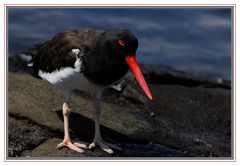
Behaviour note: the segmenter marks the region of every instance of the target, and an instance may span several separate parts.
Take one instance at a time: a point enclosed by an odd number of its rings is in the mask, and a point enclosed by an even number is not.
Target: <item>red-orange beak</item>
[[[144,78],[138,64],[134,55],[130,55],[125,57],[126,61],[136,78],[141,87],[150,100],[154,99],[153,98],[152,95]]]

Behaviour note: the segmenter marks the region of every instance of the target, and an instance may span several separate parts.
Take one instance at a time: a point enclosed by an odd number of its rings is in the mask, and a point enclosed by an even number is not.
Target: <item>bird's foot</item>
[[[88,148],[87,147],[85,144],[75,143],[73,144],[70,139],[64,139],[63,142],[62,141],[59,145],[58,143],[57,149],[60,149],[64,147],[67,147],[71,149],[80,153],[82,153],[85,151],[83,150]],[[82,149],[83,147],[84,149]]]
[[[113,150],[112,149],[122,150],[121,149],[121,148],[115,145],[108,143],[105,142],[105,140],[104,142],[102,138],[97,138],[99,139],[94,139],[92,143],[89,145],[89,149],[92,149],[96,147],[97,146],[98,146],[104,151],[110,154],[113,154]]]

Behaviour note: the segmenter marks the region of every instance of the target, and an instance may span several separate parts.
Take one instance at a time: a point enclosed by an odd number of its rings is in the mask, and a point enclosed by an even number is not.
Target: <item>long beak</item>
[[[154,99],[153,98],[152,95],[144,78],[138,64],[134,55],[128,55],[130,56],[126,56],[125,59],[127,63],[131,69],[137,80],[143,90],[150,100]]]

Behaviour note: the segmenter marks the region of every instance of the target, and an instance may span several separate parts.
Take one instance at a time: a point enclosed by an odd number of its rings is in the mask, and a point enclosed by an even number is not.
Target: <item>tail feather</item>
[[[31,55],[23,54],[19,54],[19,58],[24,62],[28,64],[29,62],[30,64],[32,60],[32,56]]]
[[[47,42],[45,41],[46,42],[42,42],[34,45],[33,47],[26,51],[16,56],[15,58],[19,59],[18,62],[19,63],[20,63],[24,66],[24,70],[31,74],[33,76],[37,78],[40,78],[38,74],[38,71],[36,69],[38,65],[39,64],[34,64],[36,63],[36,59],[39,55],[38,54],[38,50],[42,48],[41,47]]]
[[[18,63],[21,63],[25,71],[29,73],[33,76],[37,78],[39,78],[39,77],[34,71],[33,64],[34,66],[33,60],[33,56],[31,55],[27,55],[29,54],[21,53],[23,54],[16,55],[16,59],[20,59],[18,61]]]
[[[39,56],[39,52],[37,51],[41,50],[41,48],[49,41],[43,41],[45,42],[41,42],[36,44],[31,48],[21,54],[19,54],[19,57],[23,63],[27,66],[27,71],[32,75],[37,78],[40,78],[38,74],[38,71],[36,69],[38,68],[38,64],[35,64],[36,62],[37,57]]]

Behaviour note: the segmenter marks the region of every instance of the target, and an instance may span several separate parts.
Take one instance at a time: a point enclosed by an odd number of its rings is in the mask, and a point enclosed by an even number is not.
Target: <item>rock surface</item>
[[[195,77],[166,68],[152,68],[148,66],[143,66],[144,72],[154,97],[153,101],[148,101],[137,84],[134,78],[130,73],[122,85],[122,91],[118,92],[112,89],[108,89],[104,92],[102,100],[101,128],[104,139],[109,142],[117,144],[123,150],[115,150],[113,155],[109,155],[97,148],[92,151],[88,150],[83,154],[77,153],[65,148],[60,150],[56,150],[57,144],[61,142],[63,137],[63,121],[61,108],[63,99],[61,92],[47,83],[23,73],[9,72],[8,83],[8,143],[8,157],[72,157],[171,157],[224,157],[231,158],[231,115],[231,83],[226,81],[221,84],[216,83],[212,80]],[[91,115],[92,103],[90,95],[80,92],[76,92],[71,98],[71,105],[72,111],[70,115],[70,122],[72,140],[90,144],[94,135],[94,123],[91,119]]]

